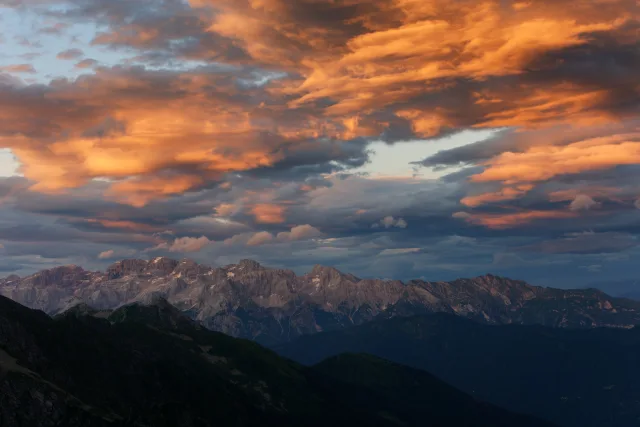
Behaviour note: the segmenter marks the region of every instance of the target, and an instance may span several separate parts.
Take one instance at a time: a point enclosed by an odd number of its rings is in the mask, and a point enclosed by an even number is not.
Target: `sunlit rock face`
[[[0,280],[0,293],[30,307],[54,314],[83,304],[95,310],[111,310],[128,303],[162,297],[208,328],[270,345],[287,341],[302,335],[364,323],[373,319],[437,312],[448,312],[489,324],[539,324],[556,327],[628,327],[640,323],[640,303],[611,297],[595,289],[563,290],[532,286],[524,282],[491,275],[445,282],[414,280],[404,283],[400,281],[375,279],[362,279],[330,267],[316,265],[309,273],[299,276],[289,270],[267,268],[252,260],[243,260],[236,264],[213,268],[185,259],[179,261],[160,257],[148,261],[127,259],[114,263],[104,272],[89,272],[77,266],[65,266],[39,272],[23,278],[14,275]]]

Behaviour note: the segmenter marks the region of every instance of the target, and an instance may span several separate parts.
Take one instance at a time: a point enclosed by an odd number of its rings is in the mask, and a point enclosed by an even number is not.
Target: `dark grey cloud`
[[[281,155],[284,159],[268,167],[258,168],[247,171],[245,175],[261,178],[268,178],[282,180],[291,180],[298,181],[308,179],[325,174],[337,173],[360,167],[368,163],[370,158],[371,152],[368,148],[370,141],[365,139],[357,139],[349,141],[343,141],[327,139],[308,140],[302,144],[298,142],[285,144],[278,147],[274,154]]]

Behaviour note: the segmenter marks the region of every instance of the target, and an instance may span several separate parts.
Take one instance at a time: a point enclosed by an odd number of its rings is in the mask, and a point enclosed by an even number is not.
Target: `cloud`
[[[523,260],[487,265],[496,253],[508,254],[518,247],[574,239],[577,232],[637,234],[637,218],[632,208],[640,193],[638,98],[638,17],[636,0],[548,1],[345,0],[255,1],[203,0],[152,2],[73,0],[56,4],[33,0],[10,6],[24,5],[46,25],[46,37],[61,41],[62,32],[79,22],[100,28],[89,46],[75,40],[86,54],[108,52],[109,67],[76,52],[66,77],[0,73],[0,145],[18,159],[23,179],[0,182],[0,236],[13,256],[30,257],[14,261],[22,270],[71,258],[101,267],[94,254],[115,250],[113,257],[148,249],[185,251],[204,245],[190,256],[209,262],[250,255],[284,266],[320,261],[342,264],[357,272],[457,274],[522,266],[560,277],[564,271],[538,268],[568,258],[573,266],[594,264],[586,253],[529,251]],[[371,141],[395,142],[433,138],[442,150],[415,163],[435,170],[420,177],[387,179],[355,173],[371,159]],[[465,146],[467,132],[450,140],[442,137],[472,130],[494,130],[487,139]],[[42,33],[14,40],[20,49],[35,48]],[[378,256],[429,245],[418,264],[413,253]],[[54,251],[59,241],[65,241],[63,256]],[[453,173],[442,175],[445,167],[456,167]]]
[[[308,239],[315,238],[322,236],[321,231],[314,227],[308,224],[293,227],[287,232],[281,232],[277,234],[277,240],[283,242],[304,240]]]
[[[291,178],[295,174],[320,174],[360,166],[366,162],[366,140],[378,137],[390,142],[400,139],[446,135],[461,129],[511,126],[530,131],[556,126],[580,127],[611,123],[634,114],[635,73],[639,59],[633,44],[635,3],[629,0],[608,0],[606,14],[594,3],[567,11],[564,6],[535,1],[523,9],[495,0],[479,3],[430,0],[426,3],[389,0],[374,2],[290,2],[271,0],[250,6],[247,2],[194,0],[188,3],[165,2],[146,15],[137,4],[74,1],[60,18],[69,22],[92,18],[105,29],[92,43],[135,50],[138,60],[178,61],[189,57],[210,65],[185,67],[179,72],[138,67],[96,68],[95,74],[3,96],[23,101],[2,106],[2,116],[33,118],[14,121],[1,142],[14,150],[37,191],[56,192],[79,187],[94,179],[111,179],[108,197],[136,206],[220,183],[228,173]],[[633,161],[635,140],[613,140],[589,141],[594,146],[574,145],[564,153],[539,147],[544,153],[528,150],[507,153],[484,144],[484,171],[471,178],[477,182],[502,183],[505,187],[463,197],[463,203],[472,207],[520,198],[535,184],[561,174],[608,168]],[[32,108],[23,92],[47,91],[46,102]],[[111,120],[121,124],[96,135],[91,130]],[[566,160],[582,149],[584,163],[579,167]],[[284,216],[276,212],[260,216],[270,224]],[[71,48],[59,57],[78,57],[82,53]],[[617,151],[617,157],[606,159],[603,153]],[[540,162],[549,162],[550,168],[535,168]],[[79,62],[78,66],[95,67],[95,63]],[[518,138],[513,128],[508,137]],[[44,98],[31,93],[32,100]]]
[[[256,246],[260,246],[268,244],[283,243],[287,243],[307,240],[323,236],[319,229],[307,224],[292,227],[289,231],[278,232],[277,235],[266,231],[243,233],[232,236],[224,241],[224,245]]]
[[[31,74],[36,73],[36,69],[30,64],[12,64],[14,65],[0,66],[0,72],[15,73],[24,73]]]
[[[610,186],[594,185],[589,184],[576,186],[574,183],[570,183],[571,188],[552,191],[548,195],[550,202],[570,201],[572,202],[579,198],[583,201],[588,202],[587,198],[581,197],[584,196],[593,199],[596,197],[605,199],[606,198],[616,198],[621,195],[622,189]]]
[[[422,249],[420,248],[399,248],[395,249],[386,249],[380,252],[379,255],[381,256],[385,256],[402,255],[407,254],[418,253],[422,251]]]
[[[104,251],[98,254],[98,259],[109,259],[113,258],[115,252],[113,251],[115,250],[106,250],[108,251]]]
[[[589,210],[594,207],[599,206],[599,203],[594,200],[590,196],[584,195],[577,195],[568,208],[572,211],[578,211]]]
[[[485,193],[473,196],[464,197],[460,202],[464,205],[470,207],[476,207],[485,204],[516,199],[525,194],[535,187],[531,185],[516,185],[518,186],[504,188],[498,191],[494,192]]]
[[[70,25],[66,23],[60,22],[59,22],[52,25],[50,25],[40,29],[38,32],[41,33],[52,35],[62,35],[65,31]]]
[[[257,222],[263,224],[276,224],[284,222],[285,207],[275,204],[257,204],[251,208],[251,212],[255,217]]]
[[[548,180],[562,174],[575,174],[587,171],[608,169],[617,165],[637,164],[640,160],[640,133],[631,133],[588,139],[559,147],[555,146],[537,147],[531,148],[521,153],[504,153],[488,161],[483,172],[472,177],[472,181],[479,182],[499,181],[507,184],[535,182]]]
[[[504,152],[521,153],[531,148],[542,146],[563,146],[591,138],[604,137],[609,135],[633,132],[637,127],[637,121],[630,120],[622,122],[613,121],[601,124],[594,124],[575,126],[569,124],[552,126],[536,129],[528,129],[525,133],[521,129],[503,128],[496,131],[486,139],[474,143],[440,151],[423,160],[415,163],[428,167],[441,168],[455,166],[481,163],[499,155]]]
[[[274,240],[274,236],[271,233],[263,231],[264,232],[258,232],[252,235],[249,239],[246,244],[249,246],[259,246],[270,242]]]
[[[186,237],[176,238],[172,243],[166,242],[162,243],[150,250],[165,250],[171,252],[188,253],[197,252],[201,250],[208,245],[212,243],[206,236],[202,236],[197,238],[191,237]]]
[[[286,110],[262,88],[243,89],[233,84],[242,76],[242,72],[202,69],[183,73],[117,67],[109,69],[99,67],[94,74],[81,76],[76,81],[60,81],[49,87],[0,86],[0,112],[11,125],[4,127],[0,136],[0,144],[9,146],[23,165],[24,175],[34,182],[33,191],[58,192],[85,185],[92,179],[107,178],[112,182],[106,196],[136,206],[142,206],[153,200],[200,189],[221,182],[227,173],[291,169],[301,166],[309,168],[307,174],[325,173],[361,165],[362,153],[367,144],[347,143],[343,144],[319,142],[318,138],[328,133],[337,134],[342,130],[325,126],[324,121],[310,118],[311,112],[298,113]],[[274,212],[270,217],[273,222],[279,215]]]
[[[59,52],[56,56],[57,59],[66,60],[71,60],[78,59],[84,56],[84,52],[80,49],[76,48],[72,48]]]
[[[77,69],[90,69],[95,67],[98,66],[99,62],[94,59],[88,58],[80,61],[76,63],[74,67]]]
[[[403,218],[397,218],[397,219],[392,216],[387,216],[378,222],[373,224],[371,228],[377,228],[382,227],[387,228],[407,228],[408,224]]]
[[[636,64],[632,44],[625,43],[633,33],[632,16],[628,13],[635,5],[629,0],[616,0],[606,3],[611,12],[603,14],[595,3],[567,12],[563,6],[533,2],[523,11],[496,0],[479,3],[434,1],[425,2],[388,1],[372,2],[289,2],[272,0],[252,8],[245,3],[193,0],[192,6],[210,6],[218,12],[212,15],[208,31],[235,40],[256,62],[278,65],[303,75],[302,80],[283,83],[283,92],[297,96],[290,106],[315,105],[326,98],[334,101],[324,109],[326,115],[351,124],[351,133],[361,136],[379,133],[387,125],[406,127],[417,137],[430,137],[461,127],[544,126],[552,123],[599,122],[607,119],[607,110],[627,95],[601,78],[614,72],[592,58],[612,52],[633,58],[624,69],[623,85],[633,90],[632,64]],[[581,75],[572,86],[566,84],[566,74],[578,72],[562,61],[566,55],[574,63],[584,63]],[[599,43],[598,34],[612,34],[605,42]]]
[[[254,232],[244,233],[238,234],[224,240],[224,245],[231,246],[259,246],[271,243],[275,240],[275,236],[271,233],[266,231],[261,231],[259,232]]]
[[[454,218],[462,219],[471,224],[485,226],[494,229],[505,229],[517,227],[521,225],[530,223],[536,221],[556,219],[566,219],[575,217],[575,213],[563,211],[541,211],[531,210],[529,211],[506,213],[474,213],[458,212],[454,214]]]
[[[590,126],[573,130],[565,127],[559,127],[542,131],[531,131],[518,133],[504,132],[485,141],[467,146],[465,151],[456,149],[424,160],[423,164],[438,167],[438,165],[450,166],[467,162],[477,162],[482,168],[469,175],[469,193],[460,202],[470,208],[536,197],[540,192],[549,191],[549,199],[553,201],[572,200],[582,195],[576,204],[597,197],[607,198],[624,197],[629,190],[620,188],[620,181],[609,180],[610,184],[605,187],[600,183],[605,176],[612,174],[614,170],[635,165],[640,161],[640,135],[637,121],[629,121],[605,126]],[[562,190],[552,189],[562,186],[567,187]]]

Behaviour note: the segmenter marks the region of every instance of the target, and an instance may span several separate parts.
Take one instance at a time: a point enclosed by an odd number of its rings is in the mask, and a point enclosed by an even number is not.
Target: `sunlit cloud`
[[[600,205],[600,204],[591,197],[587,195],[577,195],[571,203],[569,207],[570,210],[575,211],[589,210]]]
[[[20,61],[0,65],[0,146],[16,158],[15,177],[0,180],[0,235],[19,242],[37,239],[33,225],[11,226],[26,212],[49,221],[50,241],[69,234],[91,242],[90,258],[96,262],[149,251],[185,253],[204,258],[221,252],[294,257],[293,247],[304,248],[303,254],[337,262],[348,253],[389,263],[424,255],[425,241],[444,246],[447,235],[475,241],[473,250],[482,251],[489,236],[499,235],[509,241],[492,246],[492,254],[508,252],[516,238],[535,240],[554,233],[538,251],[549,254],[575,253],[566,248],[584,241],[596,249],[609,230],[633,229],[640,190],[640,130],[637,119],[640,108],[638,33],[640,17],[636,0],[544,1],[456,0],[206,0],[130,2],[26,0],[5,3],[16,17],[30,15],[36,23],[32,34],[10,34]],[[597,237],[573,237],[577,227],[598,228]],[[521,254],[499,264],[503,267],[529,261]],[[457,263],[446,260],[440,263],[455,272]]]
[[[277,240],[281,242],[297,241],[302,240],[321,237],[322,235],[321,231],[314,227],[308,224],[292,227],[290,231],[283,232],[277,233]]]
[[[0,72],[13,73],[24,73],[31,74],[36,73],[36,70],[32,64],[14,64],[12,65],[0,66]]]
[[[473,213],[459,212],[454,214],[454,218],[462,219],[472,224],[485,226],[490,228],[499,229],[505,229],[510,228],[540,220],[565,219],[575,217],[575,213],[568,211],[535,211],[531,211],[517,212],[513,213],[495,214]]]
[[[56,56],[57,59],[66,60],[73,60],[78,59],[84,56],[84,52],[80,49],[76,48],[72,48],[59,52]]]
[[[257,223],[270,224],[276,224],[284,222],[285,207],[275,204],[257,204],[251,208],[251,213],[255,216]]]
[[[472,177],[472,181],[479,182],[501,181],[507,184],[542,181],[547,180],[562,174],[575,174],[592,170],[602,170],[618,165],[625,165],[636,164],[640,162],[640,133],[623,135],[615,135],[576,142],[562,147],[552,146],[532,148],[522,153],[505,153],[487,162],[487,168],[481,173]]]
[[[98,258],[101,259],[109,259],[113,257],[114,255],[114,250],[106,250],[108,251],[104,251],[98,254]]]
[[[171,242],[164,242],[153,248],[151,250],[155,251],[160,250],[165,250],[170,252],[187,253],[197,252],[201,250],[212,243],[205,235],[197,238],[191,237],[185,237],[177,238]]]

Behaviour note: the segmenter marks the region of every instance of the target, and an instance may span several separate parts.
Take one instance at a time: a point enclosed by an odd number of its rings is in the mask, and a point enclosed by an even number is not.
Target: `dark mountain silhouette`
[[[85,310],[69,310],[53,319],[42,312],[29,309],[0,296],[0,424],[4,427],[79,427],[134,426],[138,427],[279,426],[422,426],[551,427],[547,422],[515,414],[478,401],[426,373],[367,356],[351,355],[328,361],[316,367],[306,368],[254,343],[207,330],[158,297],[118,308],[105,319]]]
[[[476,397],[517,412],[534,414],[567,427],[625,427],[640,424],[640,328],[626,329],[601,328],[587,329],[564,329],[539,326],[506,325],[500,326],[480,324],[454,315],[439,314],[380,320],[342,330],[306,336],[275,348],[282,355],[305,364],[315,364],[326,358],[347,352],[370,354],[405,365],[426,370],[452,385]]]

